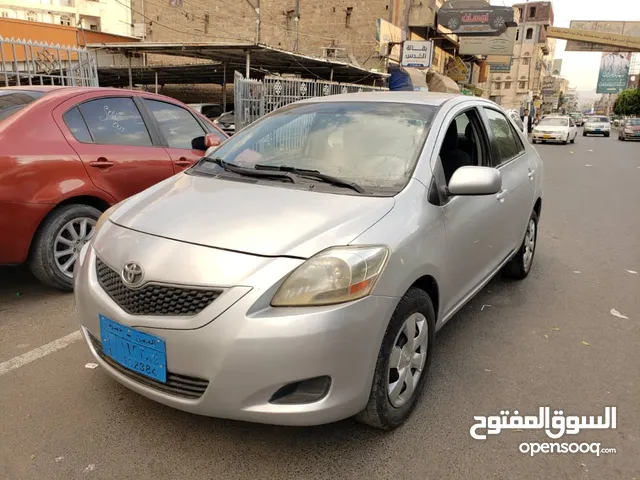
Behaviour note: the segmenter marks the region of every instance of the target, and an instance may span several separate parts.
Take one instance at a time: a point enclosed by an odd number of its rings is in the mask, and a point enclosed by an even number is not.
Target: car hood
[[[115,224],[141,232],[185,242],[264,256],[288,256],[307,258],[328,247],[348,244],[390,211],[396,201],[391,197],[375,197],[317,192],[185,174],[178,174],[125,201],[109,218]]]

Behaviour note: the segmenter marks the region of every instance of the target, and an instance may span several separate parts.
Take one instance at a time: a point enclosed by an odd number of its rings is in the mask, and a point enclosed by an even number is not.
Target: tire
[[[571,140],[571,143],[574,144],[577,136],[577,132],[575,136],[574,134],[574,136]]]
[[[52,211],[40,226],[33,240],[28,263],[31,271],[36,278],[46,285],[65,291],[73,291],[73,268],[78,254],[81,248],[93,235],[95,224],[101,213],[98,209],[87,205],[79,204],[73,204],[60,207]],[[56,257],[53,253],[66,251],[65,246],[70,250],[70,254]],[[76,240],[71,234],[69,228],[73,228],[80,239]],[[81,226],[86,219],[85,234],[83,239]],[[68,263],[67,275],[60,269]]]
[[[561,143],[564,145],[568,145],[566,144],[570,141],[569,140],[570,135],[568,134],[566,139]]]
[[[586,137],[587,135],[587,133],[583,131],[583,137]]]
[[[537,140],[533,139],[532,140],[532,144],[536,144],[537,142]]]
[[[610,138],[610,133],[605,133],[604,136],[608,138],[609,136]]]
[[[503,268],[502,273],[504,277],[521,280],[527,277],[531,269],[533,262],[537,245],[538,219],[537,213],[533,211],[530,217],[524,239],[516,254]],[[533,245],[530,244],[530,230],[533,221]],[[530,251],[530,258],[527,263],[525,255],[528,250]],[[527,244],[529,248],[527,249]]]
[[[367,405],[363,411],[356,415],[356,419],[360,422],[375,428],[383,430],[391,430],[403,424],[411,414],[422,392],[425,382],[435,344],[435,314],[433,304],[428,294],[422,290],[412,287],[407,291],[398,304],[387,327],[378,356],[370,395]],[[396,398],[396,406],[392,403],[388,389],[392,378],[396,377],[395,383],[400,382],[402,368],[390,368],[391,357],[394,351],[399,351],[403,338],[406,340],[405,325],[414,315],[418,315],[422,326],[416,339],[426,336],[426,352],[422,352],[426,357],[422,362],[422,369],[412,369],[409,365],[405,367],[412,376],[420,371],[419,378],[412,394],[401,403],[397,403],[401,398]],[[401,385],[400,395],[407,390],[405,381]],[[406,361],[407,357],[398,355],[400,363]]]

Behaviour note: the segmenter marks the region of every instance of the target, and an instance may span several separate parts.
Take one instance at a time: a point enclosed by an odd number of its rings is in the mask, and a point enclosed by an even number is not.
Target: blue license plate
[[[117,363],[137,373],[166,384],[167,369],[166,364],[166,347],[164,339],[137,330],[120,324],[109,319],[99,314],[101,339],[103,352]]]
[[[640,136],[640,132],[638,132],[634,134],[636,135],[634,136],[639,137]]]
[[[602,130],[600,128],[596,128],[595,130],[596,132],[600,132]]]

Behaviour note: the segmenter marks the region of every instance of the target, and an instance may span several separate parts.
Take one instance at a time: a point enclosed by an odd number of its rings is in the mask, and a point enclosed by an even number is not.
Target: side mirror
[[[459,195],[463,196],[480,195],[489,195],[498,193],[502,187],[502,181],[500,171],[495,168],[480,166],[464,166],[457,169],[452,176],[447,189],[450,196]]]
[[[221,140],[220,139],[217,135],[213,134],[206,134],[204,138],[205,138],[205,145],[207,148],[216,147],[220,145],[221,144]]]

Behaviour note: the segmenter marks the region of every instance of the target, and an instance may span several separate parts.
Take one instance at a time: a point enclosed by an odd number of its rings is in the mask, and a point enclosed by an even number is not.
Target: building
[[[542,104],[542,80],[551,74],[555,50],[555,40],[546,37],[546,27],[553,24],[554,19],[553,10],[551,2],[531,2],[514,5],[519,11],[520,22],[516,31],[516,37],[511,66],[507,71],[492,71],[489,78],[490,86],[490,98],[506,108],[519,110],[525,108],[536,111]]]
[[[100,32],[124,36],[129,36],[133,35],[130,0],[45,0],[41,1],[33,0],[0,0],[0,19],[11,19],[45,23],[71,27],[78,27],[84,30]],[[0,32],[0,35],[7,36],[7,32]]]

